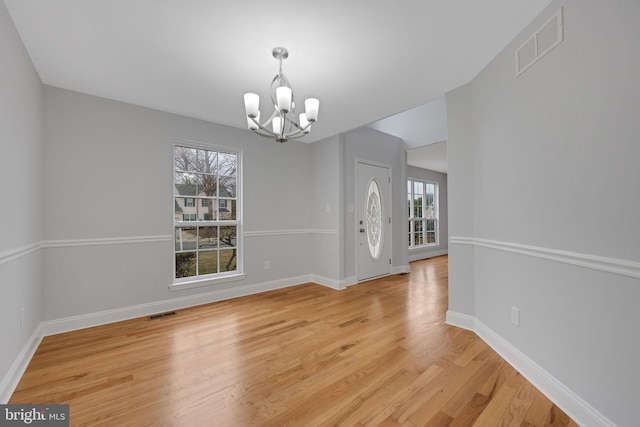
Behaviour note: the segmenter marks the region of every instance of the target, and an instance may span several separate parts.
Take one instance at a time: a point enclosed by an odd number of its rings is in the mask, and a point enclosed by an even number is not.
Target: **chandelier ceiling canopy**
[[[319,100],[315,98],[306,98],[305,103],[305,113],[300,113],[297,120],[295,114],[295,102],[293,92],[289,82],[282,71],[282,61],[287,59],[289,54],[287,49],[282,47],[275,47],[272,52],[273,57],[279,61],[279,70],[271,83],[271,99],[274,109],[270,116],[264,123],[260,123],[261,113],[259,109],[260,97],[255,93],[244,93],[244,101],[248,128],[261,136],[272,138],[281,143],[291,139],[299,138],[309,133],[312,125],[318,119]]]

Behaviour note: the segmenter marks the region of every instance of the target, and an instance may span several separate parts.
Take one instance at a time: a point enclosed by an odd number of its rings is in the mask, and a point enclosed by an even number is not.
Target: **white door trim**
[[[387,226],[386,234],[389,247],[389,256],[392,261],[393,259],[393,240],[392,231],[393,220],[392,218],[393,206],[392,202],[393,198],[393,183],[391,179],[393,175],[392,165],[368,160],[360,158],[355,158],[355,182],[354,184],[355,188],[354,193],[356,198],[359,197],[358,185],[359,181],[358,168],[359,164],[384,168],[388,170],[388,175],[390,180],[388,188],[388,196],[387,216],[391,221]],[[360,227],[357,208],[354,217],[354,235],[355,245],[356,283],[364,282],[379,277],[383,277],[391,274],[392,266],[391,262],[389,266],[389,273],[384,275],[366,279],[360,279],[359,245],[359,229]],[[356,208],[358,204],[356,199]]]

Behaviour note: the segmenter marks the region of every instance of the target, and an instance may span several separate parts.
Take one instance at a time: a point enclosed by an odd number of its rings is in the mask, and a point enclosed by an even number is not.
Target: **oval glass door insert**
[[[383,230],[382,210],[381,197],[378,184],[375,179],[372,179],[368,185],[366,199],[366,229],[369,252],[374,260],[377,260],[380,256],[382,250]]]

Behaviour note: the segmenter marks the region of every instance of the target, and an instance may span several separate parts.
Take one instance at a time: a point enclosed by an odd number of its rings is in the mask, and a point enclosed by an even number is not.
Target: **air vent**
[[[516,62],[516,76],[518,76],[530,67],[543,56],[563,41],[563,30],[562,7],[516,50],[515,56]]]
[[[149,316],[149,320],[153,320],[166,317],[168,316],[172,316],[176,314],[174,311],[169,312],[163,313],[162,313]]]

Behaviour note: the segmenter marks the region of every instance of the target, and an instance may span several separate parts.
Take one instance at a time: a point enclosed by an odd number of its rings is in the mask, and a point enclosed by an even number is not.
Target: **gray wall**
[[[451,244],[451,237],[471,237],[475,235],[474,224],[474,162],[472,94],[471,85],[467,84],[447,94],[447,109],[448,131],[447,151],[448,161],[448,189],[449,233],[450,243],[448,248],[449,256],[449,311],[470,316],[475,316],[474,255],[474,250],[472,246],[465,245]]]
[[[342,136],[335,136],[311,144],[312,168],[311,215],[314,241],[312,246],[311,263],[313,273],[323,278],[326,283],[338,288],[343,288],[341,281],[344,277],[342,271],[342,260],[343,248],[341,244],[340,234],[342,230],[343,194],[341,185],[343,176],[342,161]]]
[[[42,107],[42,86],[3,2],[0,2],[0,133],[1,154],[0,159],[0,171],[3,188],[0,215],[0,339],[2,346],[0,353],[0,402],[7,398],[2,393],[15,360],[27,343],[41,321],[42,301],[42,262],[40,245],[43,231],[43,174],[42,170],[43,142]],[[21,311],[24,307],[24,320],[21,327]]]
[[[629,0],[608,2],[570,0],[555,1],[469,84],[446,95],[449,117],[450,253],[451,273],[462,268],[466,273],[450,274],[450,310],[475,318],[563,384],[616,425],[635,425],[640,417],[640,408],[637,404],[640,351],[638,340],[640,291],[640,200],[638,196],[640,147],[640,100],[639,1]],[[514,50],[558,8],[564,7],[565,41],[519,77],[514,76]],[[520,328],[510,324],[510,306],[520,309]]]
[[[356,160],[363,160],[391,166],[392,178],[392,272],[398,272],[408,271],[408,253],[406,237],[407,232],[405,207],[406,191],[406,156],[400,139],[372,129],[364,127],[343,134],[344,142],[344,179],[343,183],[344,199],[344,231],[343,235],[344,259],[344,276],[349,283],[354,283],[356,276],[356,249],[355,245],[356,225],[355,213],[348,211],[348,206],[356,204],[355,185]]]
[[[438,184],[438,192],[439,234],[439,245],[431,246],[424,248],[409,249],[409,261],[424,259],[448,253],[448,197],[447,174],[412,166],[407,166],[407,179],[417,179],[425,181],[433,182]]]
[[[45,133],[46,143],[45,170],[45,201],[47,208],[45,223],[45,237],[48,242],[44,261],[46,276],[44,319],[50,320],[158,301],[215,290],[306,275],[311,272],[311,194],[312,184],[310,146],[302,143],[277,144],[242,130],[50,87],[45,87]],[[244,204],[244,265],[247,276],[243,281],[174,292],[168,291],[172,273],[172,147],[175,140],[199,141],[238,149],[242,151]],[[115,239],[117,244],[102,244],[103,239]],[[264,261],[270,261],[271,270],[264,270]],[[138,241],[151,238],[161,241]]]

